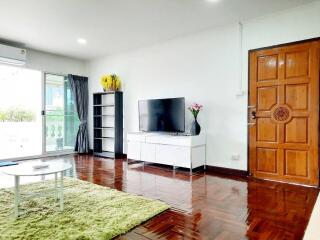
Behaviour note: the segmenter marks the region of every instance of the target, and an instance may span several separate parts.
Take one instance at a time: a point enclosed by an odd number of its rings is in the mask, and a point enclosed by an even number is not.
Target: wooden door
[[[254,177],[309,185],[318,186],[318,132],[319,110],[319,51],[320,41],[312,41],[269,49],[250,51],[249,100],[249,164],[250,172]]]

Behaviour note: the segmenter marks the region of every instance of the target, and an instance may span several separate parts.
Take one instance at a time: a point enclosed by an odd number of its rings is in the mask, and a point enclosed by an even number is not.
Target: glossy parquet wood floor
[[[315,202],[318,194],[318,189],[259,180],[234,178],[209,173],[199,172],[190,177],[189,171],[178,171],[174,172],[171,168],[163,166],[145,165],[138,163],[127,164],[126,160],[114,160],[98,158],[91,156],[67,156],[62,159],[73,161],[78,178],[101,185],[163,201],[169,204],[172,208],[146,222],[125,235],[116,238],[121,240],[128,239],[196,239],[229,240],[255,239],[268,240],[279,239],[283,240],[296,239],[302,239]]]
[[[179,171],[173,172],[171,168],[139,164],[129,164],[125,161],[119,160],[115,161],[96,158],[89,156],[80,156],[75,158],[79,178],[123,191],[137,194],[164,201],[172,206],[172,209],[165,212],[136,228],[124,236],[117,239],[213,239],[217,240],[230,239],[234,240],[249,239],[262,239],[266,240],[279,239],[302,239],[315,202],[318,194],[317,189],[265,181],[241,179],[232,179],[208,173],[200,172],[191,177],[187,171]]]

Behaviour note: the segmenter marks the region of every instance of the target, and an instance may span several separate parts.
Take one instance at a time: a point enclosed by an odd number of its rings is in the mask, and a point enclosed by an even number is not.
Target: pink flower
[[[194,103],[192,104],[188,107],[189,112],[190,111],[196,120],[196,117],[197,119],[198,114],[203,107],[203,105],[196,103]]]
[[[197,103],[194,103],[187,109],[191,110],[200,111],[203,107],[204,106]]]

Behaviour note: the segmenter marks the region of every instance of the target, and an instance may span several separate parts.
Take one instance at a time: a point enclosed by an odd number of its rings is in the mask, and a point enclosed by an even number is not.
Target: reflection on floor
[[[126,160],[115,160],[98,158],[90,156],[66,156],[60,157],[61,161],[70,161],[74,167],[73,171],[68,172],[67,175],[74,176],[86,181],[155,199],[159,199],[171,205],[171,209],[152,219],[118,239],[254,239],[302,239],[305,230],[318,194],[317,189],[272,182],[224,177],[208,173],[199,172],[190,177],[188,172],[180,171],[175,172],[170,168],[148,165],[144,165],[140,163],[127,164]],[[13,186],[13,178],[1,176],[0,187]],[[41,178],[27,179],[23,182],[38,181]]]

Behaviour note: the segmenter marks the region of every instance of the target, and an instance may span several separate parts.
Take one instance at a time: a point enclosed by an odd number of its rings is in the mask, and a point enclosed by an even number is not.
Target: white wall
[[[128,53],[94,61],[90,63],[91,92],[100,91],[99,78],[104,73],[118,73],[124,82],[124,88],[126,127],[127,131],[138,131],[138,99],[177,97],[182,96],[186,98],[187,103],[198,102],[204,105],[204,111],[199,114],[199,121],[203,130],[207,133],[208,151],[208,164],[242,169],[246,169],[246,135],[244,126],[246,105],[245,98],[237,98],[236,94],[240,84],[238,75],[239,49],[235,41],[238,37],[238,26],[234,25],[195,35],[190,37],[167,42],[163,44]],[[242,157],[240,161],[234,162],[230,161],[232,153],[239,153]],[[188,119],[187,126],[191,121],[191,114],[187,112]],[[92,129],[92,120],[89,127]]]
[[[263,17],[253,20],[245,22],[243,30],[243,47],[244,51],[243,58],[244,63],[249,63],[248,62],[248,50],[280,44],[293,42],[313,38],[320,37],[320,0],[312,3]],[[248,65],[244,64],[243,70],[243,82],[245,87],[247,86],[248,72]]]
[[[124,83],[126,131],[138,131],[138,123],[137,100],[147,98],[156,98],[186,96],[187,103],[198,102],[205,106],[204,110],[200,115],[200,123],[203,129],[207,134],[207,165],[247,170],[247,127],[246,120],[247,96],[238,97],[240,81],[239,58],[243,58],[242,81],[243,88],[247,89],[248,50],[251,49],[320,36],[320,3],[316,2],[307,5],[261,18],[245,22],[243,34],[243,52],[241,57],[239,49],[239,33],[237,24],[227,26],[200,33],[187,37],[170,41],[151,47],[91,61],[88,65],[90,80],[89,89],[90,93],[101,90],[99,79],[102,74],[113,73],[120,75]],[[92,115],[89,116],[90,137],[92,142]],[[240,160],[236,161],[230,159],[232,154],[240,154]]]
[[[28,68],[48,72],[52,73],[67,74],[87,75],[86,63],[84,61],[63,56],[47,53],[35,50],[29,49],[27,51],[27,63],[24,67]]]

